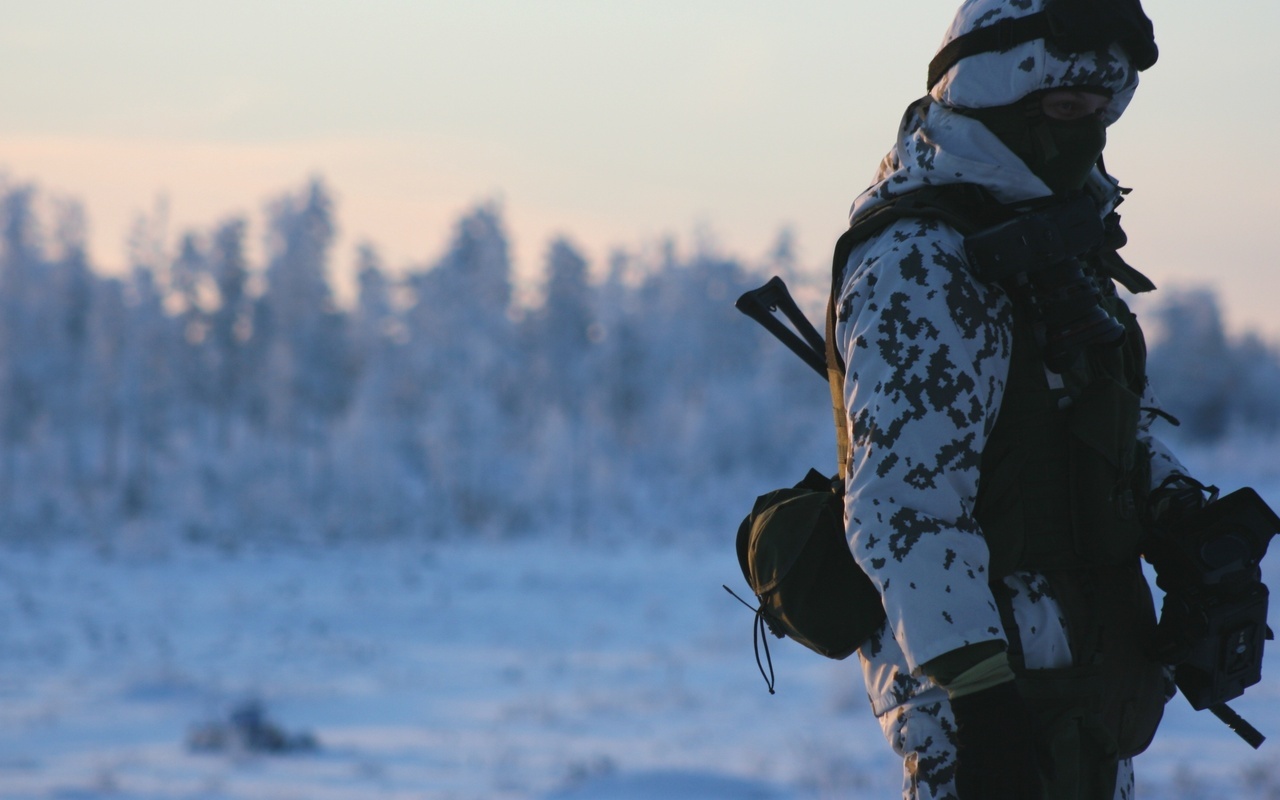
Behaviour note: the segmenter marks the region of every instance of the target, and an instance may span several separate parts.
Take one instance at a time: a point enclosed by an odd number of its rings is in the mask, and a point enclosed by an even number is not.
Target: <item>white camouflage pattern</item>
[[[905,758],[906,799],[953,796],[949,709],[944,692],[919,670],[921,664],[964,645],[1006,637],[987,577],[988,551],[974,515],[980,457],[996,422],[1009,365],[1012,317],[1010,300],[999,287],[981,284],[971,276],[960,234],[943,223],[910,219],[899,221],[851,251],[838,301],[837,345],[848,367],[844,392],[852,442],[845,494],[848,541],[856,561],[882,593],[887,622],[859,652],[869,698],[889,740]],[[928,95],[906,109],[895,148],[883,159],[872,186],[853,203],[851,222],[888,199],[929,184],[977,183],[1007,204],[1050,195],[1048,187],[979,122],[949,110],[948,104],[1003,105],[1039,88],[1100,84],[1116,92],[1109,122],[1119,117],[1138,79],[1121,52],[1077,58],[1032,42],[1006,53],[965,59]],[[1018,573],[1005,579],[1028,665],[1069,665],[1065,620],[1042,575]],[[1038,11],[1041,0],[981,0],[965,3],[946,39],[1004,17]],[[1183,466],[1147,429],[1155,416],[1145,417],[1140,435],[1153,453],[1153,486]],[[1119,200],[1118,182],[1095,168],[1087,188],[1107,214]],[[1116,797],[1132,797],[1132,771],[1121,775]],[[1143,406],[1159,407],[1148,391]]]
[[[951,67],[931,90],[933,98],[951,107],[980,108],[1008,105],[1035,91],[1071,86],[1100,88],[1112,93],[1112,102],[1103,115],[1108,124],[1119,118],[1131,100],[1138,83],[1138,73],[1119,46],[1114,45],[1105,51],[1078,54],[1062,50],[1043,40],[1034,40],[1017,46],[1009,51],[978,54],[961,60]],[[1045,0],[967,0],[959,10],[940,47],[970,31],[990,26],[1002,20],[1028,16],[1042,10]]]

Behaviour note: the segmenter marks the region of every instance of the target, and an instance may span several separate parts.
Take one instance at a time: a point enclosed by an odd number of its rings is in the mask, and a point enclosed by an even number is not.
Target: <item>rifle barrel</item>
[[[1260,748],[1266,737],[1225,703],[1208,706],[1208,710],[1224,723],[1247,743],[1255,749]]]

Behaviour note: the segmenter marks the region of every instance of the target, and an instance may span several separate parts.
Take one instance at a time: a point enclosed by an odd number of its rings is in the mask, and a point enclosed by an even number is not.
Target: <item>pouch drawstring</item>
[[[755,614],[755,621],[753,627],[753,645],[757,665],[771,695],[775,694],[775,676],[768,645],[768,637],[764,615],[763,606],[753,607],[726,585],[721,585],[727,592]],[[765,658],[763,662],[760,657],[761,641],[763,640]],[[766,662],[768,666],[767,675],[765,669]]]

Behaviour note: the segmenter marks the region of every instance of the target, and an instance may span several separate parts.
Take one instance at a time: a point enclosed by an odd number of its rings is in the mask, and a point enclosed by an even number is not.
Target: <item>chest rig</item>
[[[1145,507],[1150,484],[1149,456],[1138,440],[1140,405],[1145,386],[1146,347],[1136,319],[1115,291],[1116,279],[1137,293],[1155,288],[1147,279],[1126,265],[1114,251],[1125,242],[1114,215],[1102,222],[1092,201],[1080,195],[966,236],[969,263],[980,281],[1001,285],[1012,299],[1013,327],[1011,361],[997,421],[982,455],[980,487],[974,512],[990,548],[993,580],[1018,569],[1044,572],[1095,567],[1117,567],[1135,560],[1144,529],[1138,510]]]
[[[925,188],[889,201],[858,221],[839,241],[833,261],[833,300],[838,294],[845,264],[852,248],[903,218],[938,219],[965,235],[970,266],[979,281],[1000,286],[1013,302],[1012,356],[996,424],[983,451],[975,513],[991,551],[990,574],[993,581],[1020,569],[1040,571],[1095,566],[1113,566],[1133,561],[1143,532],[1138,510],[1144,506],[1149,482],[1148,456],[1137,440],[1140,399],[1145,386],[1145,343],[1134,316],[1116,292],[1114,281],[1137,293],[1155,287],[1114,252],[1126,242],[1115,215],[1102,222],[1093,201],[1083,194],[1028,210],[1005,207],[978,186],[961,184]],[[829,303],[826,341],[842,474],[850,452],[842,397],[845,367],[835,346],[835,302]]]

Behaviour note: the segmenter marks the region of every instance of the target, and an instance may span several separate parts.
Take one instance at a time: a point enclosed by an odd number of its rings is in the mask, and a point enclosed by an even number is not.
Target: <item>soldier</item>
[[[1132,756],[1148,745],[1172,690],[1167,667],[1149,660],[1143,647],[1155,625],[1151,595],[1139,565],[1138,543],[1149,523],[1153,487],[1180,487],[1184,468],[1147,429],[1159,412],[1148,391],[1142,333],[1114,286],[1140,292],[1155,288],[1113,252],[1124,242],[1114,210],[1125,193],[1102,165],[1107,128],[1119,119],[1157,53],[1150,23],[1136,0],[966,0],[930,69],[929,94],[907,108],[895,146],[882,162],[872,186],[857,198],[835,262],[846,266],[834,294],[836,351],[847,365],[843,399],[849,439],[844,467],[847,538],[856,561],[880,593],[888,621],[858,650],[873,710],[904,765],[904,799],[1133,798]],[[1037,265],[1005,259],[1005,274],[978,260],[979,234],[1007,222],[1026,245],[1029,215],[1040,213],[1037,231],[1048,232]],[[1071,251],[1072,216],[1084,207],[1105,240],[1082,253]],[[993,234],[990,251],[1012,245]]]

